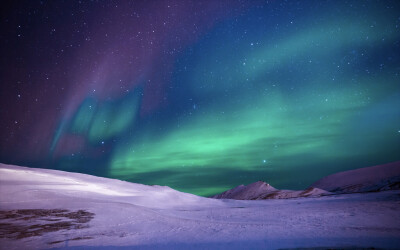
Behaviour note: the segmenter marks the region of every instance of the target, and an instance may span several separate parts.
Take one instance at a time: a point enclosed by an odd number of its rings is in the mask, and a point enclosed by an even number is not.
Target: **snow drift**
[[[376,192],[374,191],[393,190],[400,189],[400,161],[397,162],[352,170],[341,172],[324,177],[311,185],[311,187],[323,189],[331,192],[340,193]]]

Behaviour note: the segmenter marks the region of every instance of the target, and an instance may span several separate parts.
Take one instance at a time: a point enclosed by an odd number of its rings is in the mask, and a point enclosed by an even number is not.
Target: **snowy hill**
[[[331,192],[340,193],[372,192],[376,191],[400,189],[400,161],[397,162],[381,165],[341,172],[324,177],[310,186],[313,187],[323,189]]]
[[[54,170],[36,169],[0,164],[0,249],[62,249],[66,247],[74,249],[263,249],[296,248],[397,248],[400,244],[400,213],[398,207],[400,200],[399,191],[392,191],[362,194],[346,194],[314,198],[250,200],[223,200],[206,198],[180,192],[167,187],[136,184],[116,180]],[[261,182],[250,186],[255,195],[266,190],[275,192],[273,188]],[[238,196],[243,187],[235,191]]]
[[[252,200],[273,199],[283,199],[305,197],[316,197],[331,194],[331,193],[321,189],[317,188],[310,188],[306,190],[297,191],[291,190],[278,190],[274,188],[266,182],[258,181],[259,182],[252,183],[248,185],[241,185],[217,195],[211,197],[213,198],[220,199]]]
[[[97,177],[90,175],[45,169],[36,169],[0,164],[0,176],[1,186],[0,195],[6,195],[12,191],[15,194],[7,199],[16,201],[25,200],[26,202],[36,199],[36,193],[44,191],[50,195],[58,195],[78,197],[86,197],[107,199],[111,199],[114,201],[129,202],[137,205],[156,208],[161,206],[164,208],[187,206],[194,204],[202,204],[205,206],[209,205],[211,206],[215,204],[211,200],[194,195],[177,191],[166,186],[151,186],[133,183],[112,179]],[[21,191],[28,190],[29,194]]]
[[[212,197],[212,198],[221,199],[227,199],[248,200],[252,200],[257,199],[260,195],[269,192],[273,192],[277,190],[265,182],[259,181],[258,182],[252,183],[246,186],[244,185],[240,185],[232,189],[226,191],[220,194],[218,194]]]
[[[290,190],[280,190],[276,189],[267,183],[260,181],[246,185],[240,185],[234,188],[213,196],[210,198],[223,199],[250,200],[275,199],[281,199],[305,197],[316,197],[333,194],[342,193],[358,193],[400,189],[400,161],[388,164],[341,172],[324,177],[313,184],[307,189],[298,191]]]

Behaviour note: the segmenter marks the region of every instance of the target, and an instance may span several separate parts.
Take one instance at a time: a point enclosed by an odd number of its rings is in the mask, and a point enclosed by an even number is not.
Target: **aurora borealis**
[[[30,1],[14,3],[1,11],[1,51],[0,121],[1,125],[0,162],[93,174],[147,184],[167,185],[176,189],[201,195],[210,195],[238,185],[263,180],[278,188],[304,188],[321,177],[335,172],[400,160],[400,1],[169,1]]]

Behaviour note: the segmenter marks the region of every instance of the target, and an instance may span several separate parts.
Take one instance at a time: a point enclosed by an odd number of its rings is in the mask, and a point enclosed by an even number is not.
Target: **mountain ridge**
[[[326,176],[313,183],[311,186],[304,190],[280,190],[276,189],[269,184],[263,181],[259,181],[246,185],[241,185],[210,197],[217,199],[255,200],[272,199],[282,199],[306,197],[317,197],[335,194],[350,193],[358,193],[371,192],[400,189],[400,161],[390,163],[340,172]]]

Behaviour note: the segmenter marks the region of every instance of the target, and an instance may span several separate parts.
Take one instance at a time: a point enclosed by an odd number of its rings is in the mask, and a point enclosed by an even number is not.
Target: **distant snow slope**
[[[86,175],[52,170],[34,169],[0,164],[0,249],[61,249],[67,247],[75,249],[252,249],[307,248],[351,248],[355,247],[396,248],[400,245],[400,191],[391,191],[374,193],[337,195],[314,198],[280,199],[261,200],[255,201],[210,199],[180,192],[167,187],[142,185]],[[271,189],[260,183],[256,185],[259,190]]]
[[[376,191],[400,189],[400,161],[397,162],[381,165],[341,172],[324,177],[310,186],[333,192],[340,193],[370,192]]]
[[[221,199],[251,200],[270,199],[281,199],[305,197],[315,197],[327,195],[334,193],[357,193],[400,189],[400,161],[388,164],[363,168],[333,174],[321,179],[310,186],[308,189],[299,191],[289,190],[277,190],[267,183],[260,181],[246,185],[241,185],[217,195],[212,196],[212,198]]]
[[[244,185],[240,185],[232,189],[226,191],[220,194],[218,194],[212,197],[212,198],[223,199],[229,199],[246,200],[250,200],[255,199],[261,195],[268,192],[273,192],[277,190],[267,183],[261,181],[257,181],[246,186]]]
[[[293,190],[277,190],[267,183],[260,181],[246,185],[241,185],[217,195],[211,197],[213,198],[220,199],[252,200],[271,199],[283,199],[305,197],[316,197],[331,194],[324,190],[317,188],[310,188],[306,190],[295,191]]]

